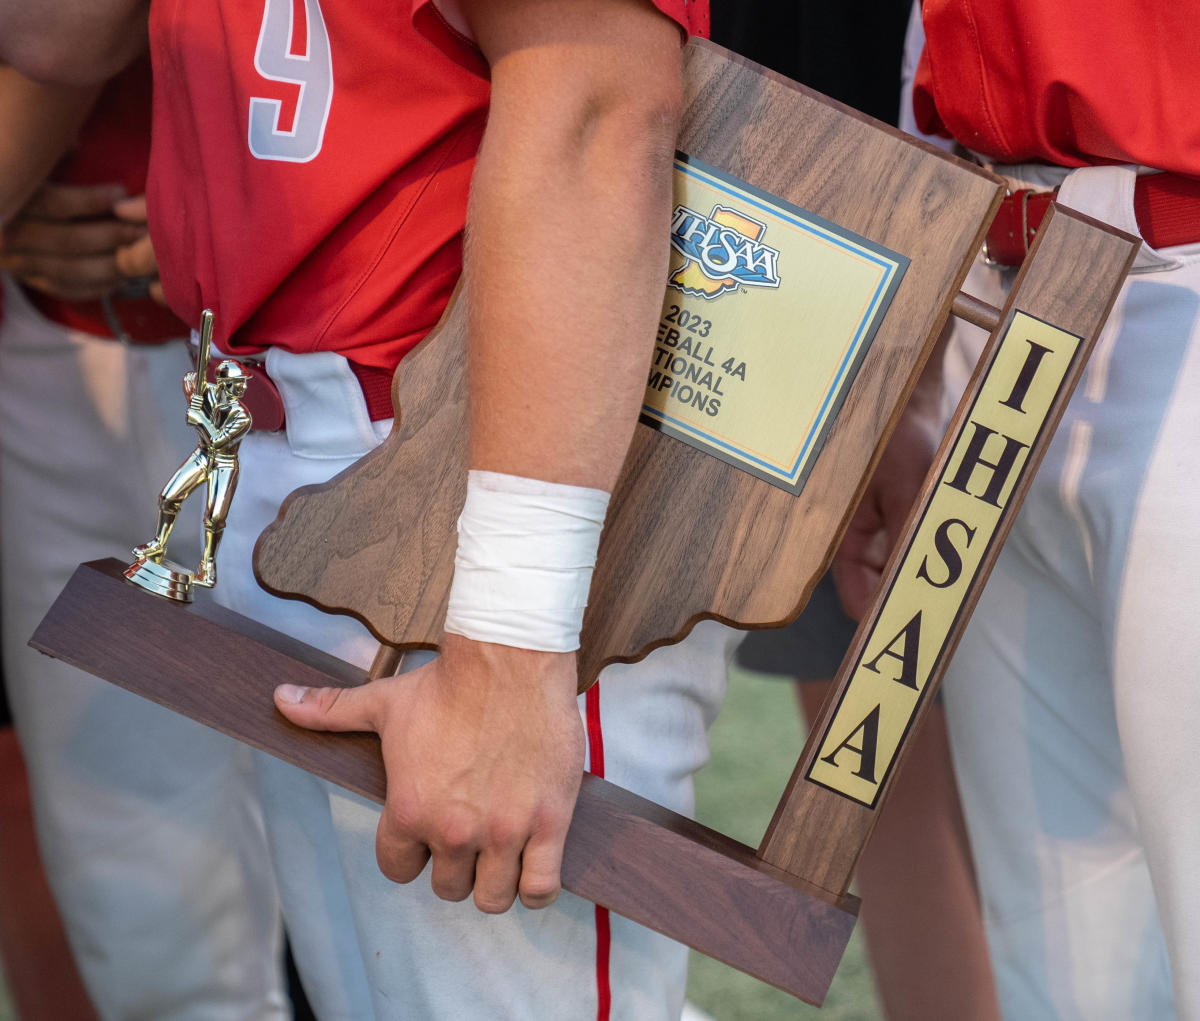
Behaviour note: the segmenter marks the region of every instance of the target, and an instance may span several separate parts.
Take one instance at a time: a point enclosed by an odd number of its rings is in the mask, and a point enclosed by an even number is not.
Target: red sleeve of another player
[[[456,18],[452,12],[453,2],[433,0],[413,0],[413,24],[419,34],[432,43],[448,57],[468,70],[484,78],[489,77],[488,65],[472,39],[455,25]],[[707,38],[710,32],[710,17],[709,0],[650,0],[656,8],[679,24],[686,36],[696,35]]]
[[[950,132],[942,122],[935,103],[932,71],[927,50],[923,50],[920,57],[917,70],[914,78],[912,100],[913,112],[918,129],[925,134],[951,138]]]
[[[652,0],[653,4],[664,14],[676,21],[688,36],[699,36],[707,39],[710,34],[710,13],[709,0]]]
[[[439,6],[437,0],[412,0],[413,7],[412,22],[417,33],[433,44],[446,56],[472,73],[486,79],[490,78],[489,66],[472,38],[455,26]]]

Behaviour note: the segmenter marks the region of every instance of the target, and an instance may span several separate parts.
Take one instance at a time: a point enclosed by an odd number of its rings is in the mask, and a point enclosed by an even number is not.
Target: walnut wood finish
[[[953,299],[952,312],[954,316],[986,331],[990,334],[996,327],[1000,319],[999,310],[987,303],[964,293],[960,293]]]
[[[1014,307],[1083,338],[1081,351],[1028,457],[1028,467],[1005,507],[996,536],[965,599],[964,608],[922,692],[922,700],[908,737],[920,726],[1025,495],[1137,251],[1138,240],[1067,209],[1052,207],[1016,280],[999,321],[1005,326]],[[902,767],[907,738],[873,809],[865,806],[804,779],[817,753],[827,719],[852,678],[885,596],[896,578],[902,559],[953,449],[953,443],[980,388],[983,376],[994,355],[1001,332],[998,325],[962,400],[921,495],[886,570],[874,608],[861,623],[819,719],[814,724],[806,747],[760,848],[762,858],[833,893],[845,891],[897,769]]]
[[[384,801],[385,778],[377,736],[318,733],[295,727],[273,709],[272,688],[284,675],[299,684],[345,686],[362,683],[366,673],[216,605],[204,593],[190,606],[163,601],[123,580],[118,560],[81,565],[35,634],[31,645],[377,802]],[[586,773],[566,843],[563,871],[564,887],[813,1003],[822,1001],[851,933],[858,908],[856,897],[833,897],[757,859],[754,850]]]
[[[748,182],[911,258],[912,262],[799,498],[644,425],[639,425],[612,500],[585,620],[580,657],[581,686],[589,684],[608,661],[638,659],[656,645],[678,640],[703,616],[749,626],[779,624],[796,616],[821,572],[935,338],[1003,192],[998,180],[706,42],[692,41],[686,51],[686,100],[679,149]],[[386,444],[329,483],[293,493],[259,541],[254,563],[267,590],[358,617],[386,644],[430,647],[438,642],[452,569],[454,524],[464,496],[466,429],[464,373],[465,315],[457,302],[434,333],[400,365],[392,388],[398,423]],[[772,370],[805,372],[802,350],[793,364]]]

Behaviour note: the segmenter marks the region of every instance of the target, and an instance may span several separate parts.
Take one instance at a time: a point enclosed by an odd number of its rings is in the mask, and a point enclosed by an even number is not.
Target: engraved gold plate
[[[1020,311],[1015,311],[978,395],[955,438],[953,451],[911,542],[850,681],[823,734],[819,752],[807,774],[807,779],[872,808],[922,699],[927,682],[947,654],[947,645],[974,579],[991,549],[1012,495],[1027,468],[1027,458],[1066,379],[1081,344],[1081,338]]]
[[[676,158],[669,281],[642,410],[642,421],[793,493],[798,493],[907,267],[907,258],[682,154]]]

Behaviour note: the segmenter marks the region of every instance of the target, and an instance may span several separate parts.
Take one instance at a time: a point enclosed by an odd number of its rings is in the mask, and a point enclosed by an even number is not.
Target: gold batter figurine
[[[190,601],[192,585],[211,587],[216,583],[216,554],[238,478],[238,446],[253,422],[242,401],[249,377],[238,361],[224,360],[218,367],[212,384],[206,379],[214,316],[208,309],[203,313],[196,370],[184,374],[183,387],[188,401],[187,422],[197,430],[200,441],[191,455],[178,469],[160,493],[157,532],[154,539],[132,550],[137,561],[126,570],[125,576],[143,588],[179,601]],[[168,540],[184,500],[198,487],[207,484],[204,524],[204,546],[199,568],[192,574],[164,560]]]

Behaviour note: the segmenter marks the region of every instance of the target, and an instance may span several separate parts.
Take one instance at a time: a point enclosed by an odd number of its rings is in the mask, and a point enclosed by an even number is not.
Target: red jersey
[[[1066,166],[1129,163],[1200,177],[1200,123],[1193,106],[1200,87],[1200,21],[1191,5],[1141,0],[923,0],[926,48],[915,80],[914,109],[920,130],[953,137],[969,148],[1003,163],[1042,161]]]
[[[295,352],[334,350],[365,366],[392,368],[437,322],[459,277],[468,188],[490,98],[486,64],[475,46],[443,19],[431,0],[342,3],[318,0],[224,0],[196,5],[182,0],[155,0],[149,28],[156,83],[150,199],[154,240],[168,301],[179,314],[193,323],[205,307],[216,311],[216,342],[226,351],[250,354],[274,345]],[[707,31],[707,0],[653,0],[687,31]]]
[[[142,194],[145,189],[150,147],[151,105],[151,61],[142,59],[112,80],[106,87],[83,128],[76,149],[58,165],[50,179],[60,183],[81,185],[121,183],[131,197]],[[125,331],[136,340],[151,341],[185,336],[188,330],[173,313],[147,298],[134,300],[113,297],[110,301],[113,313]],[[111,326],[100,301],[78,302],[59,301],[32,289],[25,289],[30,300],[47,318],[97,336],[113,337]]]

